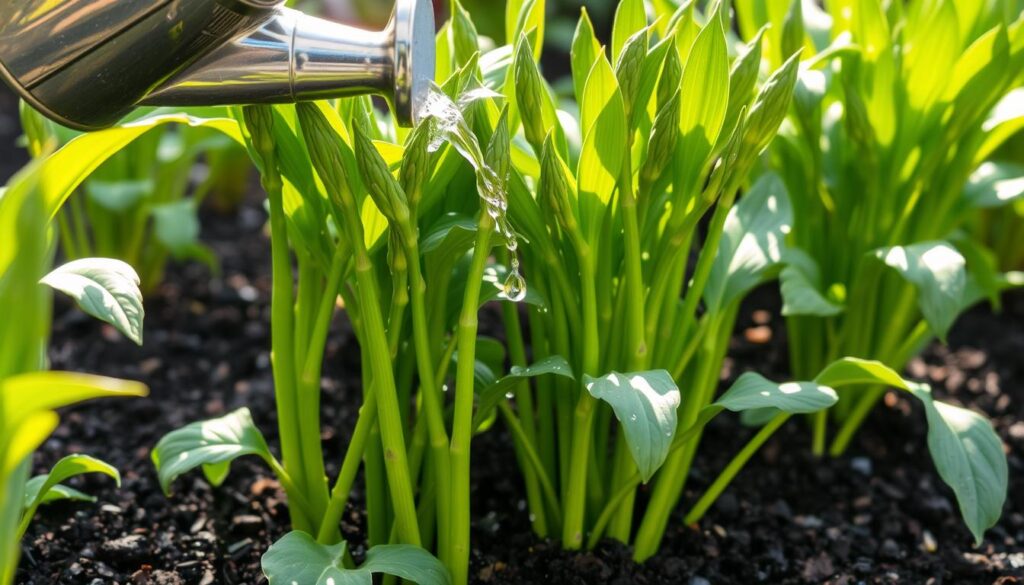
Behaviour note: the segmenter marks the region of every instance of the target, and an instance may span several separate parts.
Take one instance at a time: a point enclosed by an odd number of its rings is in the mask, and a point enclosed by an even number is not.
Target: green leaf
[[[419,585],[448,585],[451,581],[449,573],[442,563],[429,553],[421,548],[408,545],[379,545],[369,549],[365,561],[359,570],[396,576]]]
[[[629,38],[647,26],[647,19],[644,0],[622,0],[618,5],[615,14],[613,26],[611,52],[613,59],[618,60]]]
[[[777,383],[751,371],[740,376],[735,383],[712,405],[734,412],[768,408],[792,414],[813,413],[830,407],[838,401],[838,397],[834,389],[822,383],[806,382],[795,382]]]
[[[492,410],[523,380],[544,375],[557,375],[575,380],[571,367],[562,356],[550,356],[527,367],[513,366],[507,375],[480,392],[477,411],[474,417],[474,428],[479,428],[482,423],[487,420]]]
[[[905,380],[894,370],[879,362],[847,357],[832,363],[815,378],[818,383],[836,386],[855,385],[885,385],[908,391],[923,403],[928,421],[928,444],[931,455],[941,478],[954,490],[965,522],[979,544],[985,531],[998,521],[1006,496],[1008,475],[1006,458],[1002,443],[989,422],[981,415],[965,409],[934,401],[929,386]]]
[[[93,179],[86,182],[85,189],[90,199],[109,211],[118,212],[123,212],[133,207],[142,199],[154,191],[155,185],[153,179],[108,181]]]
[[[508,43],[513,45],[522,34],[528,36],[532,42],[532,53],[534,60],[539,61],[542,55],[545,35],[546,9],[546,0],[526,0],[517,14],[518,16],[510,21],[515,27],[512,36],[508,37]],[[518,2],[511,2],[508,11]]]
[[[985,136],[984,140],[975,156],[975,162],[980,165],[997,149],[1005,142],[1024,128],[1024,87],[1020,87],[1009,92],[998,102],[982,126]]]
[[[670,374],[663,370],[623,374],[614,372],[599,378],[584,376],[584,385],[592,396],[609,404],[620,422],[630,451],[644,481],[648,481],[662,464],[667,456],[677,428],[677,409],[681,400],[681,394]]]
[[[93,503],[97,502],[97,498],[81,491],[64,485],[56,485],[49,489],[39,504],[43,505],[59,501],[67,501]],[[45,476],[37,476],[28,481],[25,487],[27,491],[33,492],[39,489],[46,478]]]
[[[584,7],[581,12],[581,16],[576,28],[571,49],[571,65],[574,88],[574,93],[578,103],[583,104],[586,85],[592,69],[599,56],[603,54],[602,45],[597,41],[594,30],[588,13]]]
[[[714,18],[698,35],[684,67],[681,83],[681,108],[679,122],[681,137],[677,154],[677,186],[685,196],[694,188],[723,126],[729,101],[729,62],[724,30],[720,18]]]
[[[154,232],[157,240],[175,255],[179,257],[195,247],[199,242],[200,225],[195,206],[192,200],[185,199],[156,206],[152,210],[154,221]]]
[[[851,385],[883,385],[908,390],[910,385],[897,372],[878,361],[849,357],[845,357],[830,364],[816,376],[815,381],[820,384],[836,388]]]
[[[248,408],[242,408],[220,418],[193,423],[164,436],[152,451],[151,457],[157,469],[160,483],[165,493],[169,494],[171,485],[176,478],[200,466],[220,464],[248,455],[256,455],[275,468],[276,463],[262,434],[255,425]],[[213,476],[223,478],[222,469],[215,468]]]
[[[103,474],[113,478],[119,487],[121,482],[120,474],[114,467],[100,460],[84,455],[70,455],[57,462],[48,474],[35,477],[30,480],[26,487],[24,507],[30,518],[41,504],[62,499],[72,499],[90,501],[94,499],[83,493],[60,484],[68,479],[81,475],[93,473]]]
[[[995,525],[1001,514],[1007,493],[1008,469],[1003,445],[989,421],[977,413],[933,400],[930,389],[925,385],[911,385],[910,390],[924,405],[928,423],[928,446],[939,474],[956,495],[962,516],[975,538],[976,545],[980,545],[986,530]]]
[[[771,269],[779,264],[783,257],[784,241],[790,230],[792,215],[788,196],[785,185],[777,175],[770,173],[761,176],[751,188],[730,211],[723,228],[722,238],[705,291],[704,301],[710,313],[716,311],[741,297],[764,280]]]
[[[89,258],[70,262],[56,269],[43,278],[41,282],[70,296],[83,311],[113,326],[137,344],[142,345],[144,310],[138,276],[132,267],[119,260],[99,258]]]
[[[998,207],[1010,203],[1024,195],[1024,165],[1010,162],[997,162],[987,161],[980,166],[970,177],[964,188],[964,198],[972,207],[981,208],[989,208]]]
[[[320,545],[309,535],[300,531],[294,531],[287,534],[272,545],[263,556],[261,560],[261,567],[271,585],[317,585],[326,584],[330,571],[344,571],[344,558],[347,547],[345,541],[335,545]],[[340,585],[349,581],[340,581],[335,584]],[[364,581],[350,581],[357,584]],[[373,580],[366,580],[367,584]]]
[[[817,262],[807,253],[797,248],[789,248],[783,254],[783,260],[786,264],[780,275],[780,287],[783,300],[782,316],[799,315],[812,315],[822,317],[834,316],[843,312],[845,307],[828,299],[821,291],[821,275]]]
[[[918,289],[918,304],[931,329],[939,338],[944,340],[953,322],[959,314],[963,305],[967,281],[964,257],[947,242],[935,241],[879,249],[875,251],[875,256],[899,273],[901,277]]]
[[[581,209],[581,225],[585,233],[592,237],[596,231],[599,217],[610,200],[615,189],[626,151],[627,139],[627,130],[624,100],[614,73],[608,61],[602,54],[595,63],[587,82],[581,113],[582,128],[585,136],[577,171],[578,187]]]
[[[100,376],[68,372],[47,371],[22,374],[4,379],[0,384],[0,398],[3,402],[0,412],[3,416],[1,430],[23,417],[37,412],[56,409],[92,399],[111,397],[141,397],[149,394],[145,384]]]
[[[264,555],[261,561],[263,571],[271,585],[372,585],[372,574],[385,574],[395,576],[420,585],[449,585],[451,581],[448,571],[437,559],[421,548],[408,545],[381,545],[371,548],[367,553],[365,562],[358,569],[346,569],[343,564],[347,546],[345,542],[335,545],[324,545],[317,543],[310,535],[295,530],[273,544]]]

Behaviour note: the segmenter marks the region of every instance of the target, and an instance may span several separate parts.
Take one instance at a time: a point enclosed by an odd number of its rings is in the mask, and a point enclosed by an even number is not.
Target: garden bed
[[[976,549],[962,523],[951,491],[939,480],[926,450],[924,418],[916,403],[891,395],[888,408],[877,408],[845,458],[817,461],[810,455],[808,434],[801,420],[793,420],[760,451],[698,527],[685,527],[679,517],[670,526],[661,553],[642,566],[634,565],[626,548],[606,541],[593,552],[572,554],[532,536],[509,441],[492,432],[474,442],[474,553],[471,574],[478,583],[861,583],[1018,583],[1024,576],[1024,422],[1024,339],[1024,293],[1007,295],[1002,315],[978,308],[959,320],[950,337],[950,349],[934,346],[910,366],[912,376],[931,381],[942,398],[987,412],[1009,449],[1010,485],[1004,517]],[[213,276],[197,265],[174,266],[166,283],[146,300],[146,342],[141,349],[59,301],[50,353],[54,368],[100,373],[147,382],[150,398],[72,408],[35,460],[40,471],[71,451],[101,455],[122,471],[125,484],[117,491],[108,480],[88,478],[88,490],[100,497],[96,505],[59,504],[43,512],[26,536],[19,585],[129,583],[260,584],[259,555],[288,529],[287,509],[279,486],[256,460],[239,460],[224,487],[213,491],[197,473],[181,477],[170,500],[161,493],[148,451],[162,435],[189,422],[248,406],[273,445],[276,440],[269,348],[269,243],[263,233],[265,215],[255,197],[236,215],[203,214],[203,237],[222,261],[223,275]],[[328,343],[324,373],[323,436],[330,475],[336,474],[360,400],[358,347],[340,316]],[[775,295],[764,289],[749,298],[734,337],[724,382],[751,368],[778,379],[786,377],[784,333]],[[703,487],[751,435],[732,415],[714,421],[704,439],[722,448],[700,451],[690,487]],[[343,519],[345,537],[355,544],[364,541],[363,496],[356,492]]]

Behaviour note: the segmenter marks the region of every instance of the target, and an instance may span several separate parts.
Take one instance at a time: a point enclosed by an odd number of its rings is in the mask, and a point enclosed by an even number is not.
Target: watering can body
[[[57,122],[83,131],[109,127],[138,106],[180,106],[283,103],[375,93],[388,97],[401,124],[412,124],[419,104],[429,90],[434,75],[434,24],[432,3],[428,0],[398,0],[390,24],[382,31],[370,31],[326,21],[283,7],[283,0],[5,0],[0,3],[0,75],[34,107]]]

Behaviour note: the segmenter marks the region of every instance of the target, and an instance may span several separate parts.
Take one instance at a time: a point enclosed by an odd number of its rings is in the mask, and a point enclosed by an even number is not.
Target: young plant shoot
[[[45,475],[30,478],[33,453],[59,424],[56,409],[95,398],[144,396],[148,390],[142,384],[76,373],[45,371],[52,312],[51,286],[72,296],[83,310],[113,325],[136,342],[141,343],[142,300],[134,270],[118,260],[86,259],[72,263],[46,274],[53,261],[54,240],[50,222],[54,209],[47,202],[65,199],[70,192],[55,186],[54,168],[39,160],[14,177],[5,188],[0,189],[0,233],[4,234],[0,250],[0,305],[13,309],[0,320],[0,502],[0,585],[13,584],[20,548],[20,542],[40,505],[66,499],[92,502],[94,498],[62,483],[76,476],[91,473],[106,474],[120,484],[120,474],[108,464],[85,455],[71,455],[61,460]]]
[[[771,152],[772,165],[785,183],[792,201],[793,221],[780,278],[794,375],[806,378],[842,355],[876,359],[898,371],[934,337],[944,341],[958,314],[985,298],[997,307],[1001,290],[1024,283],[1020,274],[999,274],[992,251],[963,229],[979,210],[1009,204],[1021,194],[1019,168],[990,159],[999,146],[1024,126],[1024,113],[1019,74],[1024,64],[1024,23],[1014,2],[960,3],[947,0],[887,4],[873,0],[865,2],[839,2],[828,15],[795,1],[789,12],[770,16],[751,2],[736,3],[743,35],[752,39],[766,25],[772,25],[765,36],[770,64],[790,49],[804,49],[795,101]],[[836,408],[813,418],[814,453],[842,454],[885,389],[885,385],[843,396]]]

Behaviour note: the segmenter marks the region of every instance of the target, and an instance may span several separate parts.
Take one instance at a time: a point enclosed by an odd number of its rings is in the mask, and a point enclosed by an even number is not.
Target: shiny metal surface
[[[108,127],[139,105],[215,105],[290,102],[379,92],[391,101],[401,123],[412,123],[419,101],[425,96],[434,73],[434,29],[432,3],[428,0],[398,0],[392,21],[384,31],[373,32],[317,19],[280,6],[284,0],[0,0],[0,75],[43,113],[65,125],[86,130]]]

